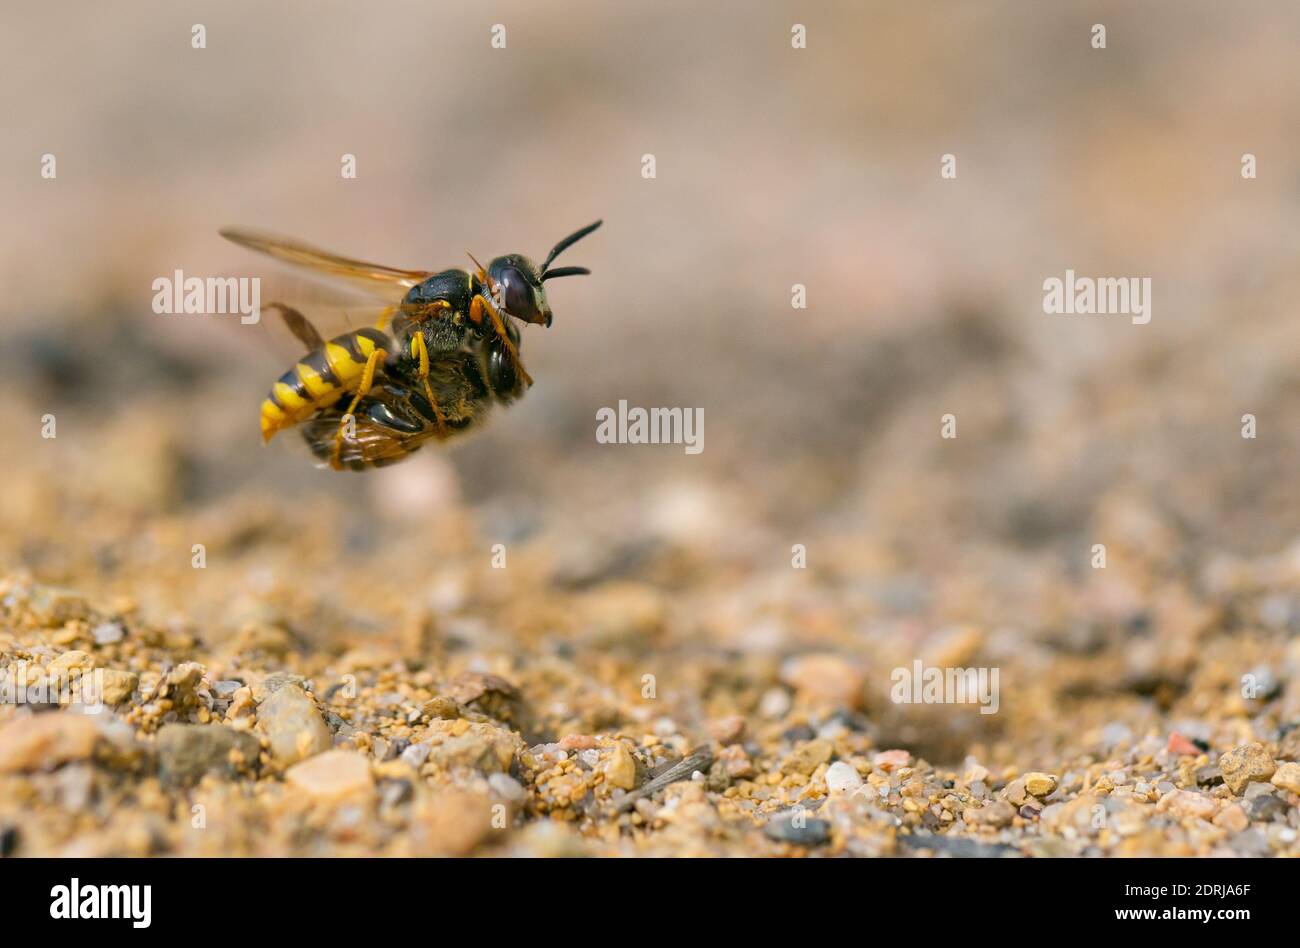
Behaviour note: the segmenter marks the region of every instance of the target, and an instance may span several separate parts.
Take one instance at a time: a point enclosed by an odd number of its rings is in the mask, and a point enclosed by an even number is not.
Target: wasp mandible
[[[444,440],[481,422],[494,401],[509,404],[533,384],[520,358],[521,337],[515,321],[551,326],[553,315],[543,284],[553,278],[591,273],[582,266],[551,267],[558,254],[602,225],[600,219],[557,242],[540,266],[520,253],[494,257],[486,268],[470,255],[475,270],[448,269],[437,272],[397,269],[343,257],[294,240],[241,229],[220,230],[226,239],[286,262],[378,287],[401,288],[401,301],[385,308],[376,326],[358,329],[327,341],[300,311],[281,303],[268,304],[309,352],[275,382],[261,407],[261,428],[264,442],[283,429],[299,426],[314,455],[336,470],[384,466],[406,456],[430,439]]]

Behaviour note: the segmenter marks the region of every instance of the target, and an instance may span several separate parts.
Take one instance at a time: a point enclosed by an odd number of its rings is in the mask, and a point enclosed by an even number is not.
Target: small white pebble
[[[677,726],[673,719],[668,717],[660,717],[653,722],[652,729],[655,735],[659,737],[666,737],[677,733]]]
[[[759,711],[763,717],[771,719],[781,718],[790,710],[791,700],[789,695],[783,688],[773,688],[764,693],[760,700]]]
[[[826,784],[831,793],[849,793],[862,785],[862,780],[855,768],[846,761],[837,761],[829,766],[825,775]]]
[[[817,732],[817,738],[825,740],[834,740],[849,731],[842,721],[838,719],[834,719],[821,726]]]
[[[527,795],[523,786],[516,780],[507,774],[501,773],[493,773],[488,778],[488,784],[495,793],[505,799],[514,802],[523,800]]]
[[[426,761],[430,754],[431,750],[431,745],[424,743],[417,743],[409,746],[401,753],[401,760],[418,769]]]
[[[967,768],[964,778],[966,783],[971,784],[984,782],[989,778],[990,774],[986,768],[976,762],[973,762],[973,758],[967,758],[968,762],[971,762]]]
[[[108,622],[97,625],[92,631],[92,635],[97,644],[103,645],[114,644],[122,641],[125,635],[125,631],[121,625],[115,622]]]

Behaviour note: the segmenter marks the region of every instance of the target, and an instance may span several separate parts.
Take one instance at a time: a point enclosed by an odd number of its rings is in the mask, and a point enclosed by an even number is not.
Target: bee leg
[[[446,434],[445,419],[431,388],[428,378],[430,366],[426,343],[422,333],[418,331],[412,335],[411,344],[411,354],[418,362],[417,375],[422,384],[424,392],[434,412],[439,435],[444,438]]]
[[[473,298],[470,309],[470,318],[477,323],[481,322],[485,311],[489,317],[494,328],[526,384],[530,386],[534,383],[523,365],[517,349],[507,333],[502,317],[493,304],[482,295],[478,295]]]
[[[341,452],[345,427],[362,398],[369,393],[373,385],[377,367],[387,354],[383,349],[375,348],[371,353],[367,360],[358,388],[346,411],[342,415],[335,437],[330,462],[331,467],[336,470],[342,469]]]

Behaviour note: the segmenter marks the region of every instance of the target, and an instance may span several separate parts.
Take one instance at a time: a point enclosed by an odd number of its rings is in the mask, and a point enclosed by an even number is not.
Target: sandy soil
[[[10,412],[0,502],[0,671],[29,698],[56,683],[110,702],[100,710],[0,702],[0,846],[6,854],[790,854],[835,855],[1300,854],[1300,498],[1295,265],[1299,109],[1292,5],[1250,18],[1195,3],[1105,7],[1108,50],[1087,45],[1093,18],[1007,2],[933,18],[858,4],[645,12],[590,3],[559,19],[526,4],[502,7],[510,46],[491,59],[488,22],[474,8],[395,4],[381,16],[325,5],[214,10],[206,51],[189,48],[191,14],[161,4],[79,18],[33,8],[0,35],[0,63],[35,75],[55,44],[80,49],[44,87],[11,98],[3,194],[0,392]],[[534,390],[465,443],[365,476],[316,470],[292,434],[258,445],[257,403],[299,352],[278,327],[152,313],[150,281],[173,271],[265,276],[267,297],[288,294],[323,323],[354,325],[358,310],[218,239],[222,225],[263,225],[396,266],[444,267],[513,250],[539,256],[561,235],[599,216],[607,225],[570,254],[595,274],[554,284],[555,326],[523,334]],[[1042,283],[1069,270],[1153,279],[1152,321],[1045,315]],[[706,448],[598,444],[595,413],[618,404],[703,408]],[[899,702],[896,683],[925,670],[983,669],[994,701]],[[790,49],[790,23],[808,23],[809,49]],[[359,178],[339,179],[341,154],[358,154]],[[37,156],[53,150],[60,173],[42,180]],[[958,178],[939,178],[942,154],[957,155]],[[1245,152],[1259,156],[1259,178],[1241,178]],[[793,283],[807,286],[808,309],[791,309]],[[658,178],[641,178],[643,154],[657,155]]]

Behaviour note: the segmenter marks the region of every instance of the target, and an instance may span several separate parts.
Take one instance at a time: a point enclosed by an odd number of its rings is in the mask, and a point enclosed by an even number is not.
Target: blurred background
[[[732,656],[760,693],[790,654],[829,649],[885,689],[888,669],[919,654],[1004,666],[1004,706],[1068,710],[1066,693],[1111,696],[1097,722],[1164,710],[1201,675],[1222,688],[1300,625],[1297,324],[1300,230],[1300,8],[1289,2],[1018,3],[259,3],[9,4],[0,33],[1,391],[10,412],[0,494],[0,563],[220,640],[253,622],[277,622],[329,651],[434,614],[445,637],[492,661],[519,662],[520,649],[586,644],[688,666],[700,649]],[[256,411],[269,385],[300,353],[279,325],[151,312],[157,276],[262,275],[264,303],[303,280],[217,237],[222,225],[259,226],[393,267],[438,269],[517,250],[539,259],[558,238],[600,216],[606,226],[564,256],[594,275],[550,285],[555,326],[525,330],[523,352],[536,387],[474,438],[364,476],[318,470],[293,432],[261,446]],[[1070,268],[1081,275],[1151,277],[1153,320],[1044,316],[1042,281]],[[595,413],[617,403],[704,408],[706,450],[597,444]],[[908,718],[895,735],[958,754]],[[1246,612],[1227,608],[1240,588],[1263,590]],[[1089,569],[1092,543],[1108,544],[1108,569]],[[489,568],[494,543],[509,549],[510,569]],[[945,412],[958,416],[958,439],[938,437]],[[1259,438],[1240,437],[1242,414],[1257,415]],[[1242,179],[1242,154],[1257,155],[1258,179]],[[791,569],[792,545],[806,545],[808,569]],[[42,154],[57,156],[57,179],[40,177]],[[956,155],[957,179],[939,177],[943,154]],[[207,570],[190,568],[194,543],[206,545]],[[807,26],[807,49],[791,49],[794,23]],[[807,309],[790,307],[794,283],[807,286]],[[1107,49],[1091,47],[1092,24],[1106,25]],[[357,155],[356,180],[339,176],[346,153]],[[43,414],[57,416],[57,438],[41,438]],[[192,24],[206,26],[206,49],[191,48]],[[506,26],[506,49],[489,46],[496,23]],[[642,155],[655,155],[657,177],[642,178]],[[1229,668],[1208,668],[1217,641]],[[970,728],[1008,726],[969,714]]]

